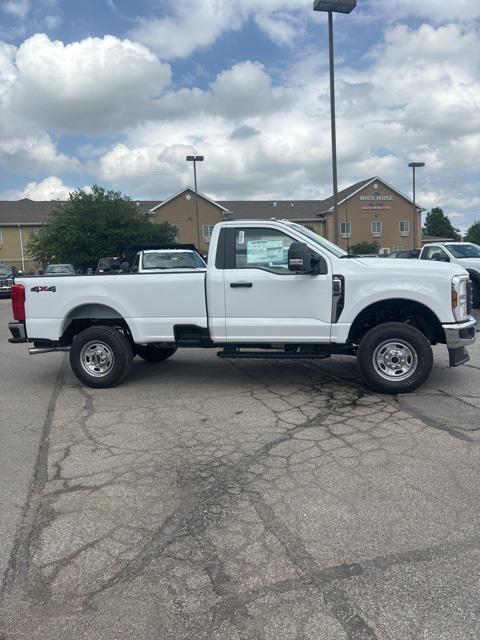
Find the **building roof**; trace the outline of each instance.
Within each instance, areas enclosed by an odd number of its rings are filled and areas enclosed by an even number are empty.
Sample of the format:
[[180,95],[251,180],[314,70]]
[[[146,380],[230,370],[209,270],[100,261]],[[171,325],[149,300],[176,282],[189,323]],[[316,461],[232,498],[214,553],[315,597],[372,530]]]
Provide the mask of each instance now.
[[[361,190],[370,183],[377,179],[374,177],[356,183],[338,192],[338,198],[337,200],[338,204],[341,204],[347,200],[355,194]],[[328,198],[322,201],[321,200],[322,208],[322,213],[326,213],[333,209],[334,203],[334,197],[333,195]],[[382,179],[378,179],[379,181]]]
[[[189,192],[194,196],[195,192],[191,187],[185,187],[171,196],[167,199],[163,201],[157,202],[155,206],[149,210],[149,213],[154,213],[160,208],[164,206],[182,194]],[[221,205],[218,201],[214,201],[204,194],[198,191],[198,196],[209,202],[211,204],[221,209],[225,212],[229,211],[227,208]]]
[[296,219],[304,221],[311,220],[318,220],[323,208],[321,200],[277,200],[261,201],[253,200],[251,201],[244,200],[240,201],[218,201],[221,205],[228,209],[231,214],[226,216],[233,219],[267,219],[271,218],[286,219]]
[[0,201],[0,225],[6,226],[11,225],[38,225],[45,224],[51,211],[56,207],[58,201],[33,201],[27,198],[16,201]]

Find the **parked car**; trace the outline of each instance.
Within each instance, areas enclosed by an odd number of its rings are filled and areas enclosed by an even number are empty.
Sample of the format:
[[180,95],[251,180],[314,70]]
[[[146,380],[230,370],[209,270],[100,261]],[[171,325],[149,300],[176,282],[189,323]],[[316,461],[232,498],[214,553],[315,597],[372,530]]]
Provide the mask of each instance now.
[[420,254],[420,250],[415,249],[417,250],[404,250],[393,252],[389,254],[385,257],[389,258],[406,259],[411,259],[418,258]]
[[374,260],[355,257],[299,224],[271,219],[255,221],[225,221],[216,225],[211,236],[208,269],[162,270],[132,274],[92,276],[58,279],[47,276],[33,280],[23,276],[12,289],[12,305],[15,322],[10,323],[11,342],[33,342],[32,353],[70,350],[70,364],[79,380],[90,387],[108,388],[121,382],[129,372],[135,355],[157,363],[171,357],[179,347],[215,348],[220,358],[318,359],[337,354],[356,356],[362,376],[373,390],[388,393],[407,393],[419,388],[428,377],[434,364],[432,346],[439,343],[447,345],[450,366],[455,367],[469,361],[466,347],[476,340],[476,321],[471,315],[468,272],[459,264]]
[[75,275],[76,273],[75,269],[72,264],[50,264],[46,267],[44,275]]
[[5,298],[10,297],[11,293],[11,289],[14,279],[15,273],[15,269],[8,265],[4,264],[0,264],[0,298]]
[[122,257],[104,257],[99,260],[95,273],[97,274],[108,273],[119,273],[123,262]]
[[428,260],[456,264],[466,269],[473,284],[473,300],[474,308],[480,308],[480,246],[474,243],[458,242],[447,242],[445,243],[430,243],[424,246],[419,256],[421,260]]

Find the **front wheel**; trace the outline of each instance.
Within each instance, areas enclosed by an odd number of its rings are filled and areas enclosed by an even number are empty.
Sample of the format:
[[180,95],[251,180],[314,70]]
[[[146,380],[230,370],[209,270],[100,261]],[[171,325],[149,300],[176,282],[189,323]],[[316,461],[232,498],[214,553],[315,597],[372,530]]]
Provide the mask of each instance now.
[[433,352],[429,341],[419,330],[410,325],[392,322],[373,327],[363,338],[360,343],[357,355],[358,364],[365,381],[373,390],[388,394],[407,393],[414,391],[424,383],[430,375],[433,365]]
[[127,338],[120,332],[110,327],[92,327],[83,331],[75,337],[70,350],[70,363],[73,371],[79,380],[91,388],[108,388],[119,384],[128,374],[132,365],[133,353],[131,345]]

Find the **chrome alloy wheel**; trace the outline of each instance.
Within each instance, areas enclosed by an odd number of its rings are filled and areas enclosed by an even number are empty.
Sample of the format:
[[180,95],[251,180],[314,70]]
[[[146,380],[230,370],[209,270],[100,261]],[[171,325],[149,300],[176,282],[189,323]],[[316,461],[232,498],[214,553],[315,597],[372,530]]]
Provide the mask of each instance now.
[[381,343],[376,349],[373,356],[373,362],[375,370],[384,380],[404,380],[410,377],[416,371],[418,364],[418,357],[416,351],[409,343],[402,340],[397,341],[389,340]]
[[110,373],[114,365],[114,355],[110,347],[105,343],[98,341],[91,341],[83,346],[80,356],[81,366],[88,375],[99,378],[104,377]]

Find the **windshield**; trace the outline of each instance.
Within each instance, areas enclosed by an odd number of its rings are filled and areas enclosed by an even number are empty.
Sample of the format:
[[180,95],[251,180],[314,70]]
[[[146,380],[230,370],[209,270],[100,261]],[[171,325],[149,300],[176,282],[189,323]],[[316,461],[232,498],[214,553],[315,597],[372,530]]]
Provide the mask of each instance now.
[[143,258],[143,270],[158,269],[166,269],[181,268],[186,269],[205,268],[205,264],[198,254],[191,252],[181,252],[177,251],[173,252],[145,252]]
[[0,276],[12,276],[13,272],[11,268],[7,266],[0,266]]
[[72,265],[66,264],[60,264],[56,265],[49,265],[46,269],[45,274],[74,274],[75,271]]
[[307,228],[295,223],[288,223],[289,226],[294,228],[298,232],[307,237],[321,247],[334,255],[334,256],[339,257],[343,256],[348,254],[344,250],[319,235],[313,231]]
[[457,258],[480,258],[480,246],[473,244],[463,244],[451,245],[447,244],[445,245],[452,254]]

